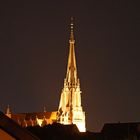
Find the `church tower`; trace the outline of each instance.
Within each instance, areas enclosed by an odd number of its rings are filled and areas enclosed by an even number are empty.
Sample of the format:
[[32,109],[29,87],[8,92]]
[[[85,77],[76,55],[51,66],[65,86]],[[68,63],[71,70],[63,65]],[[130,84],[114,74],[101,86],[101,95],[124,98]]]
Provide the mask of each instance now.
[[59,107],[57,115],[57,119],[59,123],[64,124],[76,124],[80,132],[84,132],[86,131],[85,122],[85,113],[82,108],[81,103],[81,94],[80,85],[80,81],[78,77],[76,64],[75,49],[75,44],[73,26],[73,20],[71,17],[71,28],[69,44],[69,52],[67,70],[66,77],[64,80],[64,86],[62,90],[60,100]]

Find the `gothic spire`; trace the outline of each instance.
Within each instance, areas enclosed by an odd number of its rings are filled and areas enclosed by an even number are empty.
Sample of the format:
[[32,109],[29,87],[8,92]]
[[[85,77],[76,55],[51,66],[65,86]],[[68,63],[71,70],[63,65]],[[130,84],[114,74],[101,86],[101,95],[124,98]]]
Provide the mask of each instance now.
[[77,73],[76,60],[75,53],[75,49],[74,42],[75,44],[74,35],[73,26],[74,26],[73,22],[73,18],[71,18],[71,27],[70,38],[69,42],[70,44],[69,49],[69,53],[68,62],[67,69],[66,82],[67,82],[72,85],[75,85],[76,84],[78,79],[77,78]]
[[80,83],[79,79],[77,75],[76,58],[75,54],[75,50],[74,29],[73,18],[71,18],[70,31],[69,48],[69,53],[68,60],[66,77],[64,81],[64,87],[62,90],[60,99],[59,108],[57,114],[57,121],[62,124],[76,124],[79,130],[79,131],[84,132],[86,131],[85,122],[85,113],[82,108],[81,103],[81,96]]

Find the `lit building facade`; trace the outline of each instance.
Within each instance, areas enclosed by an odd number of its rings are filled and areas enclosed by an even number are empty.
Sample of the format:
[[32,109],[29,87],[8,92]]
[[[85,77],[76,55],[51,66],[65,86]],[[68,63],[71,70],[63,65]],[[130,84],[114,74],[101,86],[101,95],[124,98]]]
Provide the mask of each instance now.
[[78,77],[76,64],[75,49],[75,44],[73,28],[73,20],[71,23],[71,30],[69,44],[69,52],[67,70],[66,77],[64,80],[64,86],[62,90],[60,100],[59,107],[57,115],[57,121],[62,124],[76,124],[80,132],[84,132],[86,131],[85,120],[85,113],[82,108],[81,101],[81,96],[80,81]]

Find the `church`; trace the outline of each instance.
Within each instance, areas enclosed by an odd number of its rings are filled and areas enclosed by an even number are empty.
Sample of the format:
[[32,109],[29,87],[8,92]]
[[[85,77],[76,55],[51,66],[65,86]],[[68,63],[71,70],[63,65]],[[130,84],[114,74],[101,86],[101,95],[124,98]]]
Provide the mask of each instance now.
[[22,113],[18,113],[16,114],[12,112],[11,113],[9,106],[7,107],[6,112],[5,114],[10,118],[16,122],[21,126],[24,127],[40,125],[38,126],[44,126],[49,124],[58,123],[66,125],[75,124],[78,128],[80,132],[85,132],[86,130],[85,112],[83,110],[81,102],[81,96],[80,81],[78,76],[76,62],[75,49],[75,45],[73,19],[71,18],[70,34],[69,45],[69,51],[67,69],[66,76],[64,80],[64,85],[61,94],[60,99],[59,106],[57,111],[47,112],[44,108],[44,111],[42,112]]

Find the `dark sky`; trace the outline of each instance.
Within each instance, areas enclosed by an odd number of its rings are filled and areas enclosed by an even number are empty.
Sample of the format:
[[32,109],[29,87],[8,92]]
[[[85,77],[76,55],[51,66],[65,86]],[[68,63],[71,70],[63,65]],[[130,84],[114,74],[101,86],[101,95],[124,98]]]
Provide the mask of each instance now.
[[36,2],[35,0],[31,2],[12,1],[3,3],[0,3],[0,96],[0,110],[4,111],[7,105],[9,104],[13,112],[27,112],[42,111],[45,105],[48,111],[53,111],[58,109],[59,102],[61,91],[63,87],[63,83],[66,73],[67,62],[69,46],[70,24],[70,17],[74,16],[74,27],[76,44],[75,44],[78,72],[81,84],[82,96],[82,104],[86,114],[86,120],[87,130],[94,131],[100,131],[104,123],[111,122],[131,122],[140,121],[140,52],[140,4],[139,0],[125,0],[106,0],[102,1],[98,0],[72,0],[68,1],[64,0],[52,0],[40,1]]

